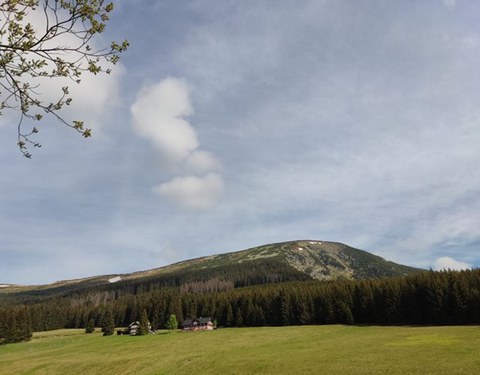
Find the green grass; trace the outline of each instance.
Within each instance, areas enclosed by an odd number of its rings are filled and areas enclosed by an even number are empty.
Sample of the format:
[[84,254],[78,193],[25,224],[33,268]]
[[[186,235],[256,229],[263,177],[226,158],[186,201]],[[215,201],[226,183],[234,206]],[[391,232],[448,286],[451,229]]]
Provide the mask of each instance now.
[[365,327],[333,325],[329,326],[309,326],[266,328],[222,329],[211,332],[183,333],[162,333],[141,337],[117,336],[103,337],[98,333],[87,335],[81,330],[64,330],[36,333],[31,342],[0,346],[0,374],[102,374],[327,374],[480,374],[480,326],[444,327]]

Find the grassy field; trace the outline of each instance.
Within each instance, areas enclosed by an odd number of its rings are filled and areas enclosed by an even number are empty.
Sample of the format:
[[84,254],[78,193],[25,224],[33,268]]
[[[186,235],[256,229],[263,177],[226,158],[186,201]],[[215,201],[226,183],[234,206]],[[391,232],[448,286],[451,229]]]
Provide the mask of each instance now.
[[36,333],[31,342],[0,346],[0,374],[83,374],[277,374],[454,374],[480,374],[480,326],[444,327],[364,327],[335,325],[330,326],[309,326],[266,328],[221,329],[211,332],[183,333],[161,333],[140,337],[118,336],[103,337],[98,333],[87,335],[81,330],[64,330]]

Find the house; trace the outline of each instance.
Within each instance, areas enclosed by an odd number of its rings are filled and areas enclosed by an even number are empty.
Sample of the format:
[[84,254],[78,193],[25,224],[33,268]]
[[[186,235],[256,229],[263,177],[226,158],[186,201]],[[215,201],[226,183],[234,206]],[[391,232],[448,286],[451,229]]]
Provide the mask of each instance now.
[[[138,335],[140,328],[140,323],[139,321],[135,321],[131,323],[130,324],[126,329],[117,331],[117,335],[127,335],[134,336]],[[154,333],[151,326],[150,322],[148,322],[148,329],[149,333]]]
[[212,330],[214,329],[214,325],[212,321],[211,317],[207,317],[203,318],[201,317],[198,319],[194,318],[192,319],[188,319],[184,320],[181,326],[183,331],[195,331]]

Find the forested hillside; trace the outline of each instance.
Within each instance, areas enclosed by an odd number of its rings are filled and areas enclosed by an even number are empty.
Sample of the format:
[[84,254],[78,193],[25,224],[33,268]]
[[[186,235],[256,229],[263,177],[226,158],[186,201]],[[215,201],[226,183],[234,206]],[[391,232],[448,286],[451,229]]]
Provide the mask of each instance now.
[[218,291],[189,291],[171,287],[160,288],[147,291],[138,289],[130,294],[104,290],[80,295],[50,297],[42,301],[16,305],[11,304],[0,309],[0,340],[7,342],[19,341],[16,334],[23,340],[29,335],[19,328],[29,326],[35,331],[68,328],[84,327],[88,320],[93,319],[96,325],[101,325],[106,316],[113,315],[115,326],[124,326],[140,317],[144,310],[155,328],[163,327],[170,314],[175,314],[179,321],[186,317],[199,316],[213,316],[219,326],[231,327],[238,326],[271,326],[342,323],[347,324],[480,324],[480,270],[427,272],[405,277],[372,280],[344,281],[298,281]]
[[51,296],[69,295],[97,291],[109,291],[120,295],[143,292],[168,287],[178,287],[185,291],[219,291],[254,285],[292,281],[317,280],[350,280],[402,276],[424,271],[418,269],[391,262],[362,250],[356,249],[344,244],[333,242],[304,240],[270,244],[240,251],[215,255],[183,261],[164,267],[127,274],[96,276],[84,279],[62,281],[47,285],[35,286],[19,286],[9,285],[0,289],[0,301],[12,300],[29,303]]

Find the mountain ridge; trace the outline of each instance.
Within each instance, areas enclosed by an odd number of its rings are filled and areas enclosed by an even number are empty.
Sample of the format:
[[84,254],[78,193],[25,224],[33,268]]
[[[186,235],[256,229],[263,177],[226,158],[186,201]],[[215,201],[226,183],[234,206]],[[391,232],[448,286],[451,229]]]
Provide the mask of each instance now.
[[[156,280],[164,280],[166,286],[179,286],[190,283],[206,282],[212,279],[233,281],[234,287],[274,282],[315,279],[320,280],[362,279],[409,275],[424,270],[388,261],[381,257],[339,242],[312,240],[297,240],[267,244],[237,251],[210,255],[184,260],[160,267],[130,273],[101,275],[61,281],[43,285],[23,285],[1,284],[0,294],[21,293],[47,294],[59,292],[80,290],[101,285],[115,287],[115,284],[125,282],[152,282]],[[175,277],[175,283],[165,281]],[[235,278],[231,273],[236,273],[240,275]]]

